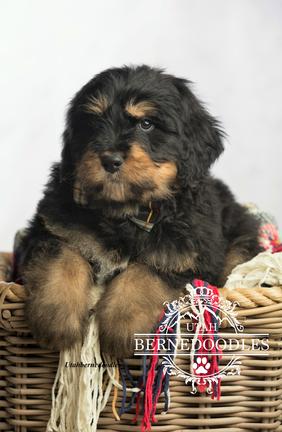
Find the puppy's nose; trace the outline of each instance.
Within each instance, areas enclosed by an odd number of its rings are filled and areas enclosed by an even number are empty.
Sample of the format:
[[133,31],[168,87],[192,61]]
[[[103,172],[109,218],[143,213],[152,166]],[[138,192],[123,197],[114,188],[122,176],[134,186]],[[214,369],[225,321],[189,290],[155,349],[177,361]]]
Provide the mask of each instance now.
[[108,154],[101,155],[101,162],[105,170],[109,172],[113,173],[119,170],[124,161],[123,157],[118,153],[106,153]]

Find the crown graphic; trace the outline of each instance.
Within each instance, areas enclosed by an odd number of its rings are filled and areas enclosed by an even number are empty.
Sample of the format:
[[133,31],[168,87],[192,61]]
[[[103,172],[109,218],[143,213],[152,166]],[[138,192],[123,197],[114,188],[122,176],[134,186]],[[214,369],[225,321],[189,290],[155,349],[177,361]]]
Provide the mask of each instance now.
[[214,294],[213,290],[209,288],[204,286],[200,286],[195,288],[195,295],[200,297],[203,298],[210,298],[215,295]]

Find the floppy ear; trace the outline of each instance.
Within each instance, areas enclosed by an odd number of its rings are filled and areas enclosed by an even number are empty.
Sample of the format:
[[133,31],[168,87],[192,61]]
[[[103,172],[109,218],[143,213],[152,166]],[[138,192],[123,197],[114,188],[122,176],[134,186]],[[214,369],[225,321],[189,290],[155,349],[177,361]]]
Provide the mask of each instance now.
[[181,184],[186,187],[196,188],[199,182],[207,175],[212,164],[217,159],[224,149],[222,141],[224,133],[220,128],[219,123],[206,110],[200,102],[189,89],[187,80],[177,79],[175,84],[180,94],[182,109],[182,123],[181,128],[183,157],[179,164],[179,172]]
[[68,180],[72,173],[74,168],[71,153],[71,133],[70,129],[67,125],[66,128],[63,134],[63,146],[61,154],[60,173],[60,179],[62,183],[64,180]]
[[[80,128],[82,130],[86,129],[83,120],[81,120],[81,115],[78,109],[77,110],[76,95],[71,102],[68,109],[66,116],[65,125],[65,129],[62,137],[63,141],[63,146],[61,154],[61,181],[67,180],[68,182],[72,179],[75,167],[75,159],[80,147],[81,147],[80,142],[81,142],[79,132]],[[78,130],[75,134],[74,125],[77,125],[76,129]]]

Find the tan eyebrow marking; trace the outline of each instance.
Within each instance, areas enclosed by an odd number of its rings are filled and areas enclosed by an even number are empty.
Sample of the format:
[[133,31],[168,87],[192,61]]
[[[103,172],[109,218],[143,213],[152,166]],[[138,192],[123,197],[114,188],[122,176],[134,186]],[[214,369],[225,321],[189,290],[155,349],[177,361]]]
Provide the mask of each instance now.
[[139,118],[148,115],[153,114],[156,110],[156,108],[152,102],[148,101],[143,101],[135,103],[133,100],[130,100],[126,105],[125,109],[131,116]]
[[106,111],[106,110],[109,106],[109,102],[107,98],[103,95],[98,95],[98,97],[91,96],[88,98],[88,102],[85,104],[85,108],[87,112],[99,114],[101,114]]

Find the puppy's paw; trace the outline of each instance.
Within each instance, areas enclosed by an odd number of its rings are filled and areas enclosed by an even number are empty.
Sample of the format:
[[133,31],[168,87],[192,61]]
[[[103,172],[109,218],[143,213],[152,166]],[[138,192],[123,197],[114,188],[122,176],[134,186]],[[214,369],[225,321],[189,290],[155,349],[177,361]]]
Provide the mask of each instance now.
[[56,248],[54,252],[54,241],[48,243],[43,243],[40,250],[26,267],[24,272],[25,286],[28,295],[25,307],[25,315],[33,334],[41,343],[50,348],[56,350],[63,350],[67,348],[71,348],[75,343],[82,341],[88,323],[89,309],[91,308],[90,291],[92,284],[91,270],[89,264],[79,255],[61,242],[55,243]]
[[151,333],[158,321],[163,308],[163,303],[170,300],[171,293],[166,284],[162,281],[145,266],[137,264],[131,264],[125,271],[117,276],[110,282],[96,307],[96,316],[98,320],[100,336],[100,342],[102,351],[116,358],[125,358],[131,356],[134,351],[135,333]]
[[148,333],[152,332],[155,325],[161,312],[162,308],[157,309],[155,315],[151,316],[148,311],[141,310],[137,311],[137,308],[128,306],[126,311],[117,310],[109,314],[110,310],[105,310],[100,303],[96,313],[99,325],[99,331],[101,351],[113,358],[118,358],[122,359],[127,358],[133,355],[135,347],[135,333]]
[[82,341],[87,328],[87,316],[82,316],[74,310],[70,312],[63,305],[43,303],[40,298],[34,297],[29,297],[25,305],[25,315],[30,329],[34,337],[42,347],[50,349],[50,350],[59,351],[72,348],[77,343],[83,342]]

